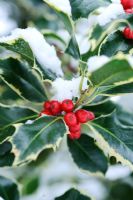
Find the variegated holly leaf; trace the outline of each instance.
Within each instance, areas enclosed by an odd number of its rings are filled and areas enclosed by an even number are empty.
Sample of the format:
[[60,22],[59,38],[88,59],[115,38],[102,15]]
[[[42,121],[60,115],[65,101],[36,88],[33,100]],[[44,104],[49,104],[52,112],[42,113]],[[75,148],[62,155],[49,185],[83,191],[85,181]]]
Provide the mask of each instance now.
[[117,31],[113,33],[106,37],[106,38],[103,43],[102,43],[99,51],[100,55],[105,55],[110,57],[115,55],[120,52],[122,52],[126,54],[129,54],[132,49],[133,44],[133,40],[128,39],[127,40],[124,36],[122,32],[123,31]]
[[42,150],[47,148],[51,148],[55,149],[59,144],[66,131],[66,128],[64,123],[61,117],[44,116],[36,120],[31,124],[28,124],[20,125],[17,129],[11,141],[12,141],[13,147],[14,147],[13,151],[16,156],[15,165],[21,163],[25,161],[35,160],[39,154]]
[[[61,62],[57,56],[56,51],[54,47],[48,44],[43,36],[37,29],[33,28],[29,28],[25,29],[17,29],[13,31],[11,35],[6,37],[0,38],[0,46],[4,47],[7,50],[17,53],[16,55],[12,55],[21,60],[25,60],[29,65],[31,69],[34,68],[42,77],[44,79],[49,78],[47,79],[54,79],[58,76],[63,76],[63,72],[61,68]],[[8,51],[8,56],[10,55]]]
[[20,199],[19,196],[18,188],[16,183],[15,183],[11,180],[2,176],[0,176],[0,197],[4,198],[2,199],[5,200],[11,200],[9,199],[14,200],[18,200]]
[[[95,93],[99,94],[108,95],[113,95],[113,91],[115,95],[119,94],[124,93],[128,93],[128,91],[132,90],[133,76],[133,69],[131,65],[129,63],[127,59],[124,55],[122,55],[120,56],[114,57],[114,58],[100,68],[96,70],[90,75],[90,79],[92,82],[92,83],[96,89]],[[128,84],[128,90],[126,90],[125,85]],[[117,90],[117,94],[116,93]]]
[[42,102],[47,99],[42,81],[41,80],[41,79],[35,70],[31,68],[28,64],[20,62],[17,60],[13,58],[9,58],[5,60],[0,60],[0,78],[12,89],[20,96],[31,101],[40,102]]
[[100,7],[103,7],[108,6],[110,1],[108,0],[96,0],[98,1],[90,0],[69,0],[71,5],[73,19],[75,20],[82,17],[83,18],[87,18],[89,14],[95,10]]
[[96,144],[104,151],[106,155],[113,156],[117,158],[117,161],[122,163],[122,164],[130,166],[133,170],[133,127],[129,126],[126,126],[121,123],[120,122],[116,112],[111,113],[113,114],[107,116],[101,117],[83,126],[88,126],[88,132],[86,127],[86,133],[87,133],[92,136],[96,140]]
[[11,152],[12,148],[12,146],[10,142],[6,141],[4,143],[0,144],[0,167],[9,166],[11,166],[13,163],[15,157],[13,153]]
[[28,120],[34,119],[38,116],[37,112],[25,107],[26,108],[20,107],[12,107],[8,106],[0,105],[0,143],[6,139],[7,138],[11,136],[12,136],[15,131],[15,127],[12,125],[19,123],[23,123],[27,121]]
[[61,196],[54,199],[56,200],[91,200],[91,198],[83,194],[77,190],[73,188],[71,189],[66,192],[64,192],[66,193]]
[[62,0],[65,2],[61,5],[57,4],[57,2],[55,1],[44,0],[44,2],[45,2],[54,10],[63,22],[66,28],[70,35],[70,39],[68,44],[67,44],[65,52],[69,54],[75,58],[78,59],[80,59],[80,53],[78,44],[75,36],[74,23],[72,19],[71,12],[71,8],[69,2],[69,0],[67,0],[67,2],[64,1],[66,0]]
[[99,172],[105,173],[107,169],[108,165],[107,164],[107,160],[104,154],[100,148],[96,145],[94,139],[84,134],[82,134],[80,138],[81,139],[76,140],[72,140],[68,138],[68,144],[69,150],[72,156],[74,161],[78,166],[80,169],[85,171],[88,172],[96,173]]

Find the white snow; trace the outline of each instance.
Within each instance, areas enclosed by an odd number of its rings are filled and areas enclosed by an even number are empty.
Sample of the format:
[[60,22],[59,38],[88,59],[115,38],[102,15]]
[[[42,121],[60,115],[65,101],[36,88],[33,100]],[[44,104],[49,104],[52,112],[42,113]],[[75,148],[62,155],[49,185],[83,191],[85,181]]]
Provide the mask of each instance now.
[[115,2],[117,3],[113,3],[109,5],[106,9],[104,8],[100,8],[99,10],[101,14],[97,17],[97,18],[99,25],[103,26],[115,19],[120,15],[125,13],[122,6],[119,2]]
[[131,171],[127,166],[115,165],[116,166],[111,166],[108,170],[106,174],[106,178],[108,178],[110,180],[116,180],[122,178],[124,178],[130,175]]
[[58,9],[69,15],[71,15],[71,8],[69,0],[44,0],[44,1],[49,3],[54,6]]
[[80,34],[76,34],[76,39],[79,46],[80,53],[83,54],[85,53],[90,49],[91,45],[89,41],[88,36],[84,36]]
[[4,200],[1,196],[0,199],[0,200]]
[[96,70],[105,64],[109,61],[109,58],[107,56],[101,55],[103,56],[94,56],[89,58],[87,64],[88,62],[88,68],[89,72],[92,72]]
[[17,27],[17,25],[16,21],[10,18],[11,10],[10,4],[7,4],[7,2],[1,1],[0,4],[0,36],[7,34],[12,30]]
[[[81,77],[77,77],[79,78],[74,78],[71,80],[65,80],[61,78],[57,78],[52,84],[52,87],[51,92],[55,95],[53,95],[52,99],[61,101],[65,99],[72,99],[74,97],[78,97],[80,96],[79,85],[80,87]],[[84,90],[88,88],[87,82],[87,78],[84,78],[82,90]]]
[[33,28],[29,28],[25,29],[15,29],[10,36],[0,38],[0,42],[3,42],[10,43],[19,38],[23,38],[26,42],[28,42],[33,52],[33,53],[40,64],[41,66],[50,70],[56,74],[58,76],[63,76],[63,73],[61,67],[61,62],[57,56],[56,53],[54,46],[49,45],[46,41],[43,36],[37,29]]

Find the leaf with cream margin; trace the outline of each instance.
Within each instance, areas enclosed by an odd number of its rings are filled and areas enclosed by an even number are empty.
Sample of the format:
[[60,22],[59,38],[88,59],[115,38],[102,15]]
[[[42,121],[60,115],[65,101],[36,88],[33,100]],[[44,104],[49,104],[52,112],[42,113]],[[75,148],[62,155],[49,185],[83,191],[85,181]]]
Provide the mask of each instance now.
[[131,127],[123,125],[120,123],[116,112],[111,113],[113,114],[107,116],[101,117],[95,120],[84,125],[84,131],[96,140],[96,144],[104,151],[105,155],[112,157],[110,156],[112,156],[116,157],[117,161],[123,163],[121,164],[128,165],[132,170],[133,168],[133,127]]
[[21,123],[23,123],[30,119],[31,121],[31,119],[35,119],[38,115],[39,114],[35,111],[29,108],[25,107],[14,106],[10,107],[12,106],[7,106],[0,104],[0,130],[4,128],[6,128],[14,124]]
[[1,144],[0,145],[0,167],[8,166],[12,166],[15,156],[14,155],[11,151],[12,151],[12,146],[10,142],[6,141]]
[[19,197],[19,193],[18,188],[16,183],[15,183],[11,180],[5,177],[1,176],[0,177],[0,198],[1,196],[3,200],[17,200],[21,199]]
[[4,141],[8,138],[12,136],[13,135],[15,131],[15,127],[13,125],[20,123],[23,123],[27,121],[27,120],[31,120],[35,119],[38,115],[39,114],[35,111],[29,108],[24,107],[12,106],[7,106],[0,104],[0,143]]
[[33,68],[29,67],[28,63],[24,63],[17,60],[13,58],[9,58],[5,60],[0,60],[0,78],[13,90],[21,97],[29,100],[30,101],[38,102],[42,102],[47,99],[42,81],[38,74],[36,72]]
[[70,152],[74,161],[80,169],[86,172],[97,173],[102,172],[100,173],[105,173],[107,170],[108,166],[107,162],[107,158],[105,156],[103,152],[95,143],[94,139],[88,136],[89,135],[82,134],[80,138],[77,140],[72,140],[68,138],[68,142],[67,142],[69,149]]
[[[33,28],[28,28],[24,29],[15,29],[10,36],[0,38],[0,46],[4,47],[9,50],[18,53],[21,57],[21,58],[25,60],[29,63],[31,67],[36,69],[37,70],[46,78],[54,79],[59,76],[63,76],[63,72],[61,68],[61,62],[57,56],[56,53],[54,46],[50,46],[46,41],[44,37],[37,29]],[[35,60],[37,60],[38,65],[35,64]]]
[[16,156],[15,160],[14,165],[17,165],[27,161],[35,160],[41,151],[45,149],[50,148],[56,149],[58,146],[61,140],[66,132],[66,128],[64,123],[61,117],[43,116],[34,121],[32,124],[26,124],[18,126],[14,135],[12,139],[11,140],[13,146],[13,150],[12,151]]
[[84,194],[83,194],[77,190],[73,188],[71,189],[70,189],[61,196],[54,199],[57,200],[91,200],[91,198],[87,196]]
[[104,7],[109,5],[109,3],[112,3],[108,0],[96,0],[98,1],[90,0],[69,0],[71,5],[72,12],[72,16],[74,20],[77,20],[79,18],[88,18],[89,14],[95,10],[100,7]]
[[[125,84],[129,84],[128,87],[133,87],[131,86],[133,85],[129,83],[133,83],[133,69],[128,60],[127,57],[122,54],[123,55],[119,55],[113,58],[107,63],[105,64],[100,68],[96,70],[90,75],[90,79],[92,83],[96,89],[98,94],[104,94],[108,96],[108,92],[110,93],[109,95],[110,97],[111,93],[110,91],[115,92],[115,87],[117,90],[118,95],[120,93],[118,92],[125,94],[123,93],[127,93],[126,88],[124,91],[124,88]],[[123,85],[123,89],[122,87]],[[129,92],[129,88],[128,89]],[[120,88],[120,92],[119,90]]]
[[107,36],[101,45],[99,50],[99,54],[101,55],[105,55],[110,57],[115,55],[119,53],[120,52],[122,52],[126,54],[129,54],[133,47],[133,41],[130,39],[126,39],[124,36],[122,31],[117,31]]
[[65,51],[67,53],[74,57],[74,58],[79,59],[80,59],[80,52],[78,44],[75,36],[74,23],[71,16],[71,7],[69,1],[70,0],[44,0],[44,2],[46,2],[57,14],[61,19],[65,25],[66,28],[70,35],[70,39]]

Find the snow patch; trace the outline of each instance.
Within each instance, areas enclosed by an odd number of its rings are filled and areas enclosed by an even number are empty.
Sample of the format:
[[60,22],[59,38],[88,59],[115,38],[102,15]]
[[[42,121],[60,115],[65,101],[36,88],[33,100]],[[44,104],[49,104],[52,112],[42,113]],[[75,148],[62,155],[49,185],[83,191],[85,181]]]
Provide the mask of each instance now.
[[44,0],[44,1],[49,3],[50,4],[54,6],[65,13],[69,15],[71,15],[71,8],[69,0]]
[[87,64],[88,62],[88,69],[91,73],[92,72],[98,69],[109,61],[109,58],[107,56],[101,55],[103,56],[94,56],[89,58]]
[[10,36],[0,38],[0,42],[10,43],[14,40],[16,40],[20,38],[23,38],[29,45],[33,52],[33,53],[40,64],[43,67],[49,70],[50,70],[58,76],[63,76],[63,73],[61,67],[61,62],[58,58],[56,54],[56,52],[54,46],[49,45],[44,38],[44,37],[37,29],[33,28],[27,28],[25,29],[15,29]]
[[100,8],[99,11],[101,13],[97,18],[98,22],[100,26],[103,26],[115,19],[120,15],[125,14],[125,13],[121,4],[119,3],[113,3],[109,5],[106,9],[104,8]]
[[[79,78],[74,78],[71,80],[65,80],[61,78],[57,78],[52,84],[52,87],[51,92],[55,95],[53,95],[52,99],[61,101],[65,99],[72,99],[74,97],[79,97],[80,95],[79,86],[80,88],[81,77],[77,77]],[[82,90],[84,90],[88,88],[87,82],[87,78],[84,78]]]

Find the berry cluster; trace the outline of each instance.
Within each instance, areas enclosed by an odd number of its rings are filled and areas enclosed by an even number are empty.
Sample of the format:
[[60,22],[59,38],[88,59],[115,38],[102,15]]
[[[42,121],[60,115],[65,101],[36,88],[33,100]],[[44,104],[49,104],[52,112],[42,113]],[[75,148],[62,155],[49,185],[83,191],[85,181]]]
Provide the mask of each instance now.
[[[127,14],[129,14],[133,13],[133,0],[121,0],[121,5],[122,3],[123,8]],[[133,30],[130,29],[130,27],[125,27],[124,31],[123,29],[123,34],[126,39],[133,39]]]
[[68,135],[70,139],[79,139],[81,135],[81,124],[89,121],[94,119],[95,117],[94,113],[89,111],[87,111],[83,109],[81,109],[74,111],[74,106],[75,108],[73,101],[69,99],[67,99],[62,102],[56,101],[57,100],[48,101],[44,102],[44,110],[42,111],[41,112],[39,116],[46,115],[50,115],[54,116],[63,114],[64,116],[64,120],[69,129],[69,135]]

